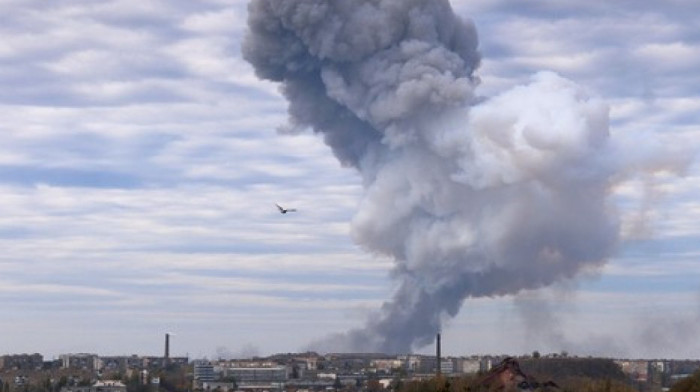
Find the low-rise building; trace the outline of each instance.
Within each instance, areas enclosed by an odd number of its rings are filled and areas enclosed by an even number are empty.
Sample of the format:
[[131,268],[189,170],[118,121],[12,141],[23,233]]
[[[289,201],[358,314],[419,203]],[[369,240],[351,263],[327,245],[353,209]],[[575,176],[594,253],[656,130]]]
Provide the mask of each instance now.
[[219,382],[213,381],[215,382],[204,382],[202,388],[207,391],[228,392],[232,392],[237,390],[235,383],[231,382]]
[[481,360],[477,358],[462,358],[457,361],[457,368],[458,372],[465,374],[475,374],[479,372],[482,368],[481,364]]
[[126,385],[119,381],[113,380],[105,380],[103,381],[96,381],[93,385],[85,386],[79,386],[75,385],[67,386],[61,388],[60,392],[126,392]]
[[94,384],[92,388],[91,392],[126,392],[126,385],[119,381],[111,380],[105,380],[103,381],[99,381]]
[[235,380],[238,389],[245,390],[278,390],[283,389],[288,377],[288,370],[286,366],[272,366],[268,367],[231,367],[223,369],[222,376],[226,379],[230,379]]
[[69,386],[65,386],[60,389],[60,392],[95,392],[92,390],[92,386],[82,386],[73,385]]
[[17,375],[19,376],[15,376],[14,381],[15,386],[19,387],[23,386],[27,384],[28,379],[27,377],[22,375]]
[[375,368],[377,372],[382,373],[389,374],[398,369],[401,369],[403,365],[403,361],[399,359],[375,359],[371,361],[371,367]]
[[248,367],[230,368],[225,369],[224,373],[224,377],[235,379],[239,385],[244,383],[267,382],[283,382],[287,380],[287,368],[283,366],[274,366],[270,367],[260,367],[252,368]]

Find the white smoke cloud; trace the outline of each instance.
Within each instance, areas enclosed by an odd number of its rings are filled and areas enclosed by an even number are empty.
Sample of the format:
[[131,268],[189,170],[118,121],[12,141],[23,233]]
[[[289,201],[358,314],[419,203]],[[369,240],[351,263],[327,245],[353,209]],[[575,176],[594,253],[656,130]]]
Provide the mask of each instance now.
[[477,78],[473,73],[479,64],[475,27],[454,15],[447,1],[403,0],[325,2],[321,0],[257,0],[249,3],[249,31],[243,48],[245,58],[253,64],[259,77],[282,83],[282,90],[289,102],[290,123],[297,128],[310,127],[322,135],[342,164],[357,168],[367,190],[351,226],[355,242],[370,252],[391,256],[395,261],[396,293],[368,321],[366,327],[318,341],[314,348],[336,351],[406,352],[431,342],[444,317],[455,316],[466,298],[515,294],[526,289],[537,289],[601,266],[616,248],[619,238],[619,218],[609,198],[613,186],[634,172],[673,168],[666,156],[642,153],[626,158],[628,147],[617,143],[609,133],[607,105],[572,82],[550,72],[536,73],[528,83],[486,100],[476,99]]

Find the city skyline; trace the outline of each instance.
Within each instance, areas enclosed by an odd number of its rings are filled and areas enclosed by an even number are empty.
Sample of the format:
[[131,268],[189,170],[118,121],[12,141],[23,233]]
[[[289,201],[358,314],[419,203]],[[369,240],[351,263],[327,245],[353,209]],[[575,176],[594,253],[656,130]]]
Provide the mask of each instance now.
[[[273,83],[260,81],[240,53],[247,20],[246,1],[230,0],[133,2],[117,0],[97,4],[72,0],[56,4],[10,1],[0,4],[0,82],[0,130],[0,240],[4,251],[0,258],[0,348],[9,353],[41,353],[49,358],[63,353],[94,352],[106,355],[163,353],[163,333],[173,332],[171,355],[198,357],[262,355],[304,351],[312,341],[360,326],[397,288],[390,258],[366,252],[352,240],[351,225],[363,197],[362,180],[353,170],[341,166],[320,137],[307,130],[277,132],[287,124],[287,104]],[[621,220],[621,239],[614,254],[605,264],[546,288],[509,296],[466,299],[456,317],[443,320],[443,355],[555,352],[612,357],[665,358],[700,358],[700,295],[699,167],[693,158],[679,175],[661,174],[635,177],[616,188],[612,200]],[[537,2],[451,0],[455,15],[474,21],[479,41],[478,96],[491,97],[529,81],[539,71],[552,71],[571,80],[610,107],[610,134],[636,148],[640,164],[660,145],[683,154],[697,151],[700,135],[700,39],[691,22],[700,6],[688,1],[660,3],[623,1],[612,4]],[[275,204],[298,211],[281,215]],[[418,353],[431,353],[432,344],[417,348]]]

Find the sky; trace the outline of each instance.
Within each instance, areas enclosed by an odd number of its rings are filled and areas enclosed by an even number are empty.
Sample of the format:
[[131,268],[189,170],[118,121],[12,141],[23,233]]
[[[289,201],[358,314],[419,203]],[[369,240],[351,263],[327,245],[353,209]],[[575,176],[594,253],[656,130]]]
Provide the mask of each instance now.
[[[274,83],[259,80],[240,52],[246,29],[246,0],[62,1],[0,0],[0,248],[0,354],[39,352],[49,359],[64,353],[88,352],[103,355],[162,355],[165,332],[171,333],[171,354],[194,358],[238,357],[305,350],[312,340],[360,326],[396,290],[391,258],[365,252],[350,236],[350,224],[363,198],[362,180],[354,170],[340,165],[324,142],[310,131],[286,132],[287,104]],[[633,176],[616,188],[612,198],[621,218],[621,241],[613,256],[600,268],[546,288],[503,297],[466,299],[458,315],[443,323],[443,352],[447,355],[548,353],[566,351],[572,354],[654,358],[700,358],[700,274],[700,165],[692,158],[681,173]],[[691,0],[587,2],[583,1],[450,0],[456,14],[475,23],[481,55],[479,96],[490,97],[528,81],[538,71],[553,71],[577,83],[610,106],[610,133],[641,155],[653,153],[655,144],[691,153],[700,146],[700,36],[693,22],[700,4]],[[274,203],[299,210],[281,215]],[[426,345],[417,351],[431,353],[435,348]]]

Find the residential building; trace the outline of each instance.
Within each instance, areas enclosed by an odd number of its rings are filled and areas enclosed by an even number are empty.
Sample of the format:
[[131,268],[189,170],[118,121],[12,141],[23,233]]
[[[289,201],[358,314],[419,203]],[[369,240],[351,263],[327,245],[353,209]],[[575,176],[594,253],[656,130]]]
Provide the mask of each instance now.
[[5,370],[38,370],[43,368],[43,355],[36,353],[34,354],[4,355],[0,357],[0,369]]
[[121,356],[108,356],[106,357],[99,357],[98,360],[97,370],[111,372],[121,372],[127,370],[127,357]]
[[99,357],[95,354],[80,353],[76,354],[64,354],[59,356],[62,362],[62,367],[66,369],[97,370],[99,363]]

